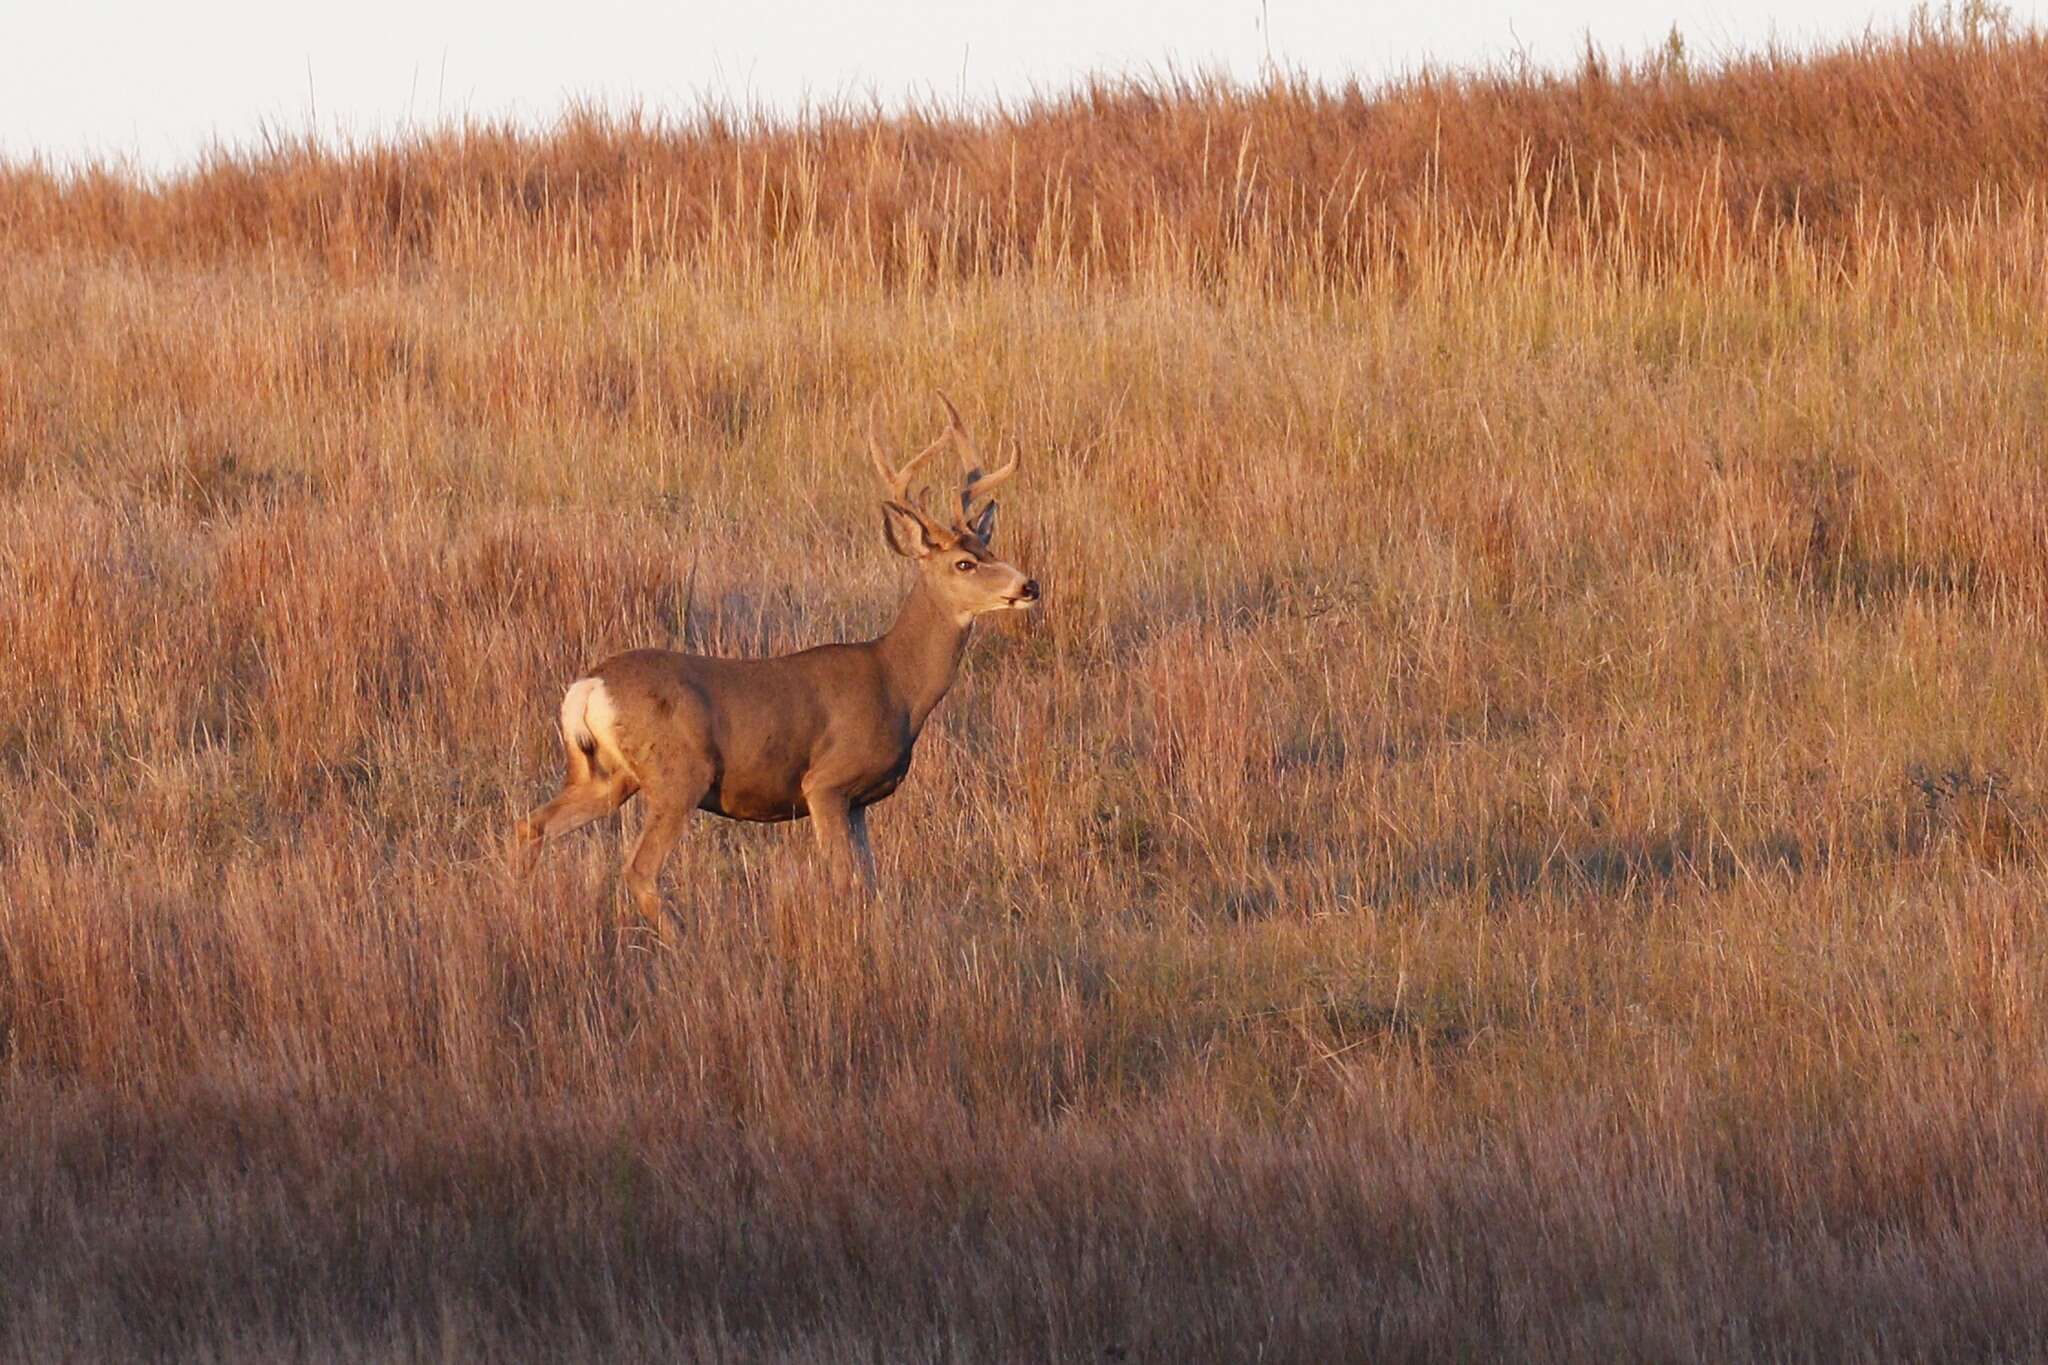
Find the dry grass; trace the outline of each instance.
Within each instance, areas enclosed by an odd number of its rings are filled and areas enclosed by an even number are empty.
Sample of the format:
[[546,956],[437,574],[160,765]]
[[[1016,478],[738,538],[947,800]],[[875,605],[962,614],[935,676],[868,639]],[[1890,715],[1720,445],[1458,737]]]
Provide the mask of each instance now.
[[[2048,1351],[2048,1011],[2043,1010],[2048,314],[2048,42],[1954,23],[1809,59],[1422,81],[1389,93],[1109,89],[996,119],[828,120],[802,130],[583,121],[539,140],[484,129],[358,152],[282,147],[157,186],[16,168],[0,178],[0,1352],[18,1356],[642,1355],[808,1359],[2029,1357]],[[907,432],[941,384],[1025,453],[1004,542],[1049,590],[1042,620],[985,633],[875,833],[895,894],[870,909],[827,902],[803,832],[699,823],[669,875],[685,944],[656,954],[622,928],[611,830],[557,847],[528,894],[501,885],[495,841],[554,779],[553,701],[582,664],[632,643],[757,652],[877,629],[902,585],[881,546],[852,423],[876,390]]]

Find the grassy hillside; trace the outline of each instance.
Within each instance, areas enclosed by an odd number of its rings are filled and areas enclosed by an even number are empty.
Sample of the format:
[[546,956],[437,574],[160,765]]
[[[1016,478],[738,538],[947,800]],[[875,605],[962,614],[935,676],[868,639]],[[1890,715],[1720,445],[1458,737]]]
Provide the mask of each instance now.
[[[1964,1357],[2048,1352],[2048,1008],[2043,1008],[2048,566],[2048,40],[1958,20],[1821,54],[1422,79],[1387,91],[1105,87],[998,116],[830,117],[796,128],[585,117],[544,136],[475,127],[392,146],[238,152],[169,181],[0,170],[0,1354],[981,1359]],[[497,849],[513,818],[553,790],[560,687],[610,650],[651,643],[750,654],[879,631],[908,579],[883,546],[856,423],[873,394],[905,446],[937,429],[936,386],[1021,459],[1000,546],[1047,587],[1042,616],[981,631],[902,792],[874,813],[886,898],[842,904],[812,869],[808,831],[698,821],[668,871],[679,945],[651,946],[618,898],[616,826],[553,847],[530,888],[507,887]]]

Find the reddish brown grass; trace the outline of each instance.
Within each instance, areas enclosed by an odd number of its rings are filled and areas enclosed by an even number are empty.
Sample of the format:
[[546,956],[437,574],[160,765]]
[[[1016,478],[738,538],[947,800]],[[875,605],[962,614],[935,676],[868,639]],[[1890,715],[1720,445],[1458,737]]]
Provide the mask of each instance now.
[[[1108,87],[987,119],[826,117],[799,129],[585,117],[544,138],[479,127],[393,146],[226,155],[172,182],[0,171],[0,1355],[101,1357],[640,1356],[915,1359],[2025,1357],[2048,1350],[2042,953],[2048,369],[2043,38],[1950,25],[1815,56],[1415,81],[1386,92]],[[550,788],[558,689],[596,656],[636,643],[755,653],[878,629],[896,591],[854,434],[871,393],[904,430],[941,384],[1024,452],[1003,541],[1048,587],[1044,620],[985,633],[875,833],[894,895],[870,908],[832,903],[811,872],[804,832],[699,824],[669,877],[684,946],[650,952],[615,901],[616,831],[555,848],[529,892],[507,890],[493,852],[513,816]]]

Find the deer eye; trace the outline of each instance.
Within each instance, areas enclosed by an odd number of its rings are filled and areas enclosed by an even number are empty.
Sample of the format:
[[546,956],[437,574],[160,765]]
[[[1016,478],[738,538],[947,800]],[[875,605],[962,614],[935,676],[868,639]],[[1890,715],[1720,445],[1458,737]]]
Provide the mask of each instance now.
[[976,561],[969,559],[962,559],[956,562],[955,567],[957,571],[964,573],[972,572],[977,566]]

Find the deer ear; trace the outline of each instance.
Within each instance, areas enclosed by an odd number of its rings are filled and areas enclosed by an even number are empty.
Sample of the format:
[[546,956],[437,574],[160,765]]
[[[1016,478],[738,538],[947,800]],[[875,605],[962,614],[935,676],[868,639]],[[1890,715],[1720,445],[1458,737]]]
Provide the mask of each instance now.
[[914,509],[893,501],[885,501],[882,505],[884,514],[883,527],[886,541],[894,552],[907,558],[920,559],[928,557],[938,548],[923,519]]
[[996,521],[997,504],[992,499],[966,527],[986,545],[992,545]]

